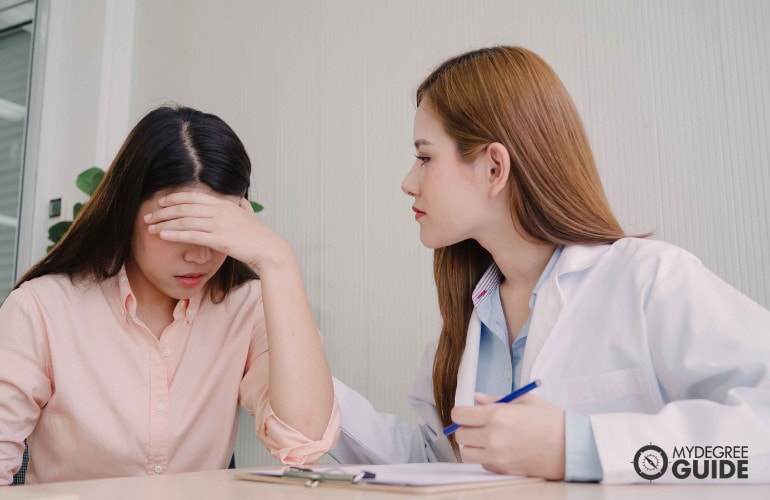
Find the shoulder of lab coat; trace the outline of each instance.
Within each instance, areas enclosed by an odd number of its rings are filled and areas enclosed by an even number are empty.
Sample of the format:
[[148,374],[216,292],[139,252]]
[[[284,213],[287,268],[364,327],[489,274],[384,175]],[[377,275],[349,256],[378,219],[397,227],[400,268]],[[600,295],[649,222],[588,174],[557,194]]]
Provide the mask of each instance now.
[[[624,296],[623,287],[633,288],[638,300],[637,304],[619,303],[618,307],[628,307],[629,326],[649,352],[630,353],[622,351],[622,345],[609,342],[612,349],[617,344],[618,355],[630,357],[629,363],[643,365],[647,358],[654,370],[661,406],[650,412],[604,412],[591,415],[591,419],[606,483],[647,482],[637,475],[629,463],[641,446],[651,443],[671,452],[675,447],[699,445],[749,445],[749,482],[768,482],[770,478],[770,313],[709,271],[696,257],[682,249],[660,242],[624,238],[615,244],[603,257],[608,260],[584,286],[605,286],[609,293],[595,293],[596,300],[607,300],[607,307],[616,307],[613,299]],[[683,483],[669,472],[655,482]],[[632,320],[638,311],[641,320]],[[705,482],[691,477],[690,481]]]

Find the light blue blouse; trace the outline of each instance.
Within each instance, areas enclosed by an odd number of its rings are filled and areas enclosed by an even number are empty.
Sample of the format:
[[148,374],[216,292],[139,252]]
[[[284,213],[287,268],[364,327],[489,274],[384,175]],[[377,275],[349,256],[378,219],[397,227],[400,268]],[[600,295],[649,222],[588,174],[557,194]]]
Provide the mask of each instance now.
[[[521,386],[521,369],[531,317],[531,313],[511,346],[508,341],[508,331],[499,292],[499,286],[503,277],[496,264],[492,263],[479,281],[472,295],[475,308],[481,323],[479,358],[477,373],[476,391],[496,395],[505,395]],[[597,481],[602,479],[603,474],[589,417],[566,411],[565,419],[566,479],[570,481]],[[564,246],[558,246],[554,252],[535,286],[529,301],[530,312],[534,309],[538,291],[551,274]]]

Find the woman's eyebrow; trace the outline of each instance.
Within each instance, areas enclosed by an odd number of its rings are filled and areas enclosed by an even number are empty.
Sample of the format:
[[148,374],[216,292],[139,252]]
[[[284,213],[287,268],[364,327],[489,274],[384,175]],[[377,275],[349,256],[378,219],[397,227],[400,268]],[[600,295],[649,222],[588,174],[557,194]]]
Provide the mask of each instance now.
[[416,139],[414,143],[415,148],[419,148],[419,147],[424,145],[427,146],[432,145],[434,144],[429,141],[428,141],[425,139]]

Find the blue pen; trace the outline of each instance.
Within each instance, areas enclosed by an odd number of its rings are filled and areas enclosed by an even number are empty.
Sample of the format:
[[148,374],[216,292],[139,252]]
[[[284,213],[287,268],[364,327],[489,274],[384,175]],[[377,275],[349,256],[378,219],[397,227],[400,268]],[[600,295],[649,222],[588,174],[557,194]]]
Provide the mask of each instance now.
[[[536,388],[541,384],[539,378],[526,385],[520,388],[506,396],[496,401],[495,403],[507,403],[527,393]],[[462,425],[454,423],[443,429],[443,435],[448,436],[455,432]]]

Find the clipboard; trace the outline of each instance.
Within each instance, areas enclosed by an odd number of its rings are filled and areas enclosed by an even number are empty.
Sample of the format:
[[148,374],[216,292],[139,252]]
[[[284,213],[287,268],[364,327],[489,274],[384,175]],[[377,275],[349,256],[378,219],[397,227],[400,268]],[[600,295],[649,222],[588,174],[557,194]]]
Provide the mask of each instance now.
[[[381,491],[410,494],[431,494],[491,488],[500,488],[542,481],[540,478],[498,475],[485,470],[478,464],[440,463],[415,463],[411,464],[365,465],[331,467],[321,466],[293,471],[289,468],[256,469],[236,474],[236,479],[278,484],[284,484],[303,487],[340,488],[355,489],[363,491]],[[351,480],[365,472],[374,477],[361,477],[356,481]],[[317,481],[311,481],[313,474],[320,476]]]

